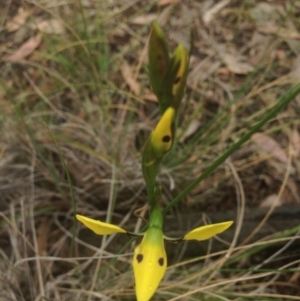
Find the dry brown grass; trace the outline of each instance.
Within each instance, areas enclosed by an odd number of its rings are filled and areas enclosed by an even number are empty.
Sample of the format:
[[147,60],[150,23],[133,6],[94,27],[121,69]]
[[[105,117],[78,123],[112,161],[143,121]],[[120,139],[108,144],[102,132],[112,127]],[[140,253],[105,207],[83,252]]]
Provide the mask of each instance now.
[[[299,1],[221,1],[224,5],[212,16],[217,1],[172,1],[162,6],[153,1],[132,0],[92,1],[31,1],[6,0],[0,2],[0,48],[1,54],[0,113],[0,300],[134,300],[130,262],[131,246],[121,255],[117,255],[124,242],[118,238],[108,237],[102,240],[74,223],[74,207],[82,214],[121,224],[132,230],[141,227],[132,213],[145,204],[145,192],[140,165],[140,153],[145,139],[159,118],[157,104],[150,90],[147,74],[147,42],[150,20],[157,17],[172,47],[180,42],[188,47],[191,27],[195,36],[187,89],[180,115],[177,147],[166,159],[159,178],[164,190],[164,204],[168,202],[205,169],[220,154],[268,111],[284,91],[300,80],[300,44]],[[299,236],[296,228],[282,235],[275,233],[261,241],[247,242],[240,247],[236,242],[242,224],[245,207],[271,206],[265,199],[275,194],[272,203],[299,205],[300,142],[299,127],[300,96],[265,127],[260,136],[246,144],[189,195],[169,216],[194,211],[211,213],[232,209],[237,211],[235,239],[227,243],[224,253],[208,255],[178,262],[188,245],[183,246],[178,256],[171,259],[171,265],[155,299],[178,300],[299,300],[299,251],[292,246]],[[31,52],[25,57],[17,53],[27,40],[31,46]],[[66,163],[72,186],[62,163],[62,156]],[[54,29],[48,24],[51,19],[58,23]],[[59,151],[50,135],[49,129],[57,141]],[[70,191],[72,187],[74,193],[73,202]]]

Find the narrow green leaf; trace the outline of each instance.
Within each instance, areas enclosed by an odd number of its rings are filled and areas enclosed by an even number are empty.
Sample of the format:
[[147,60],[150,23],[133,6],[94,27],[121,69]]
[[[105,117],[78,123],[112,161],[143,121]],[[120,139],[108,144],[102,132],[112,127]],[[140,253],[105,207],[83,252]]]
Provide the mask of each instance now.
[[300,83],[292,88],[281,97],[276,105],[268,112],[265,115],[262,119],[250,128],[250,130],[244,135],[234,144],[226,151],[212,164],[197,178],[191,183],[162,211],[165,213],[168,211],[191,192],[197,185],[206,178],[219,166],[230,156],[237,150],[247,141],[249,140],[254,133],[261,129],[263,125],[264,125],[279,112],[289,103],[300,93]]

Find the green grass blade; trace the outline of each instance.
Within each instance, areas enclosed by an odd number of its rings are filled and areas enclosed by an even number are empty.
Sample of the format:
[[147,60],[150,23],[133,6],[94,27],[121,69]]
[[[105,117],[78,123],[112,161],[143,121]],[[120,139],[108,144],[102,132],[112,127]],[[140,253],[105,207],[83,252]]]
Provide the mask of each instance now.
[[250,139],[253,134],[262,128],[265,124],[285,107],[289,103],[300,93],[300,83],[292,88],[280,98],[277,104],[258,122],[250,128],[251,129],[226,151],[196,179],[183,190],[175,199],[171,201],[169,205],[165,208],[163,212],[166,213],[193,190],[198,184],[206,178],[220,165],[246,142]]

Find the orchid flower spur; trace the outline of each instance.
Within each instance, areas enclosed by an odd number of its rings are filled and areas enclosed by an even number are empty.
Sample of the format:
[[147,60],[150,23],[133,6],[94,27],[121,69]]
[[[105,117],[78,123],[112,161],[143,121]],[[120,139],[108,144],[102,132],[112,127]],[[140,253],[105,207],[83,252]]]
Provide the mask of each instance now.
[[167,257],[164,244],[164,240],[178,242],[184,240],[197,240],[199,241],[206,240],[224,231],[230,227],[233,222],[231,221],[199,227],[189,232],[180,238],[172,238],[165,236],[162,230],[163,228],[163,215],[157,203],[151,212],[148,228],[145,233],[132,233],[116,225],[106,223],[80,215],[76,215],[77,219],[94,232],[99,235],[106,235],[118,233],[128,234],[134,236],[142,236],[143,238],[140,244],[135,247],[132,263],[134,272],[135,286],[135,290],[137,301],[147,301],[152,297],[164,276],[167,266]]

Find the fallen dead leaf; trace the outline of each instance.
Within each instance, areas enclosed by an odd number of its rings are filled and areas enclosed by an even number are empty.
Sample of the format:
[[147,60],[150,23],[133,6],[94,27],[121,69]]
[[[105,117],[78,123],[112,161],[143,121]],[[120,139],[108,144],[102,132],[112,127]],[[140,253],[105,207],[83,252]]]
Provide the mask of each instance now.
[[8,145],[1,145],[0,148],[0,159],[2,159],[4,154],[8,147]]
[[28,56],[40,45],[42,38],[43,37],[39,34],[35,36],[26,41],[25,43],[21,45],[19,49],[18,49],[11,55],[6,58],[7,61],[12,62],[17,62],[23,59]]
[[284,163],[288,163],[288,157],[286,153],[281,147],[279,143],[271,137],[266,135],[262,133],[255,133],[251,138],[254,143],[262,150],[267,153],[272,155],[275,158]]
[[5,29],[9,32],[13,32],[19,29],[21,26],[25,24],[27,18],[30,14],[30,12],[26,10],[24,10],[21,6],[18,10],[18,12],[11,20],[6,23]]
[[230,3],[230,0],[222,0],[214,5],[213,7],[206,11],[203,15],[203,21],[205,25],[208,25],[214,18],[217,13],[221,11],[224,7]]
[[60,20],[56,19],[51,19],[47,20],[44,20],[36,25],[37,29],[44,33],[49,34],[62,34],[65,32],[65,28],[63,24]]
[[136,17],[134,19],[133,18],[131,22],[132,24],[141,25],[145,25],[151,23],[155,18],[156,20],[157,14],[148,14],[146,15],[140,15]]
[[180,3],[180,0],[161,0],[159,1],[158,1],[157,5],[159,6],[163,6],[171,4],[175,4]]
[[240,58],[231,54],[225,54],[223,55],[222,56],[223,62],[224,62],[229,70],[234,73],[244,75],[254,70],[253,66],[246,62],[242,62]]
[[267,208],[270,207],[276,202],[275,208],[276,207],[281,206],[282,204],[281,198],[280,200],[278,197],[278,195],[274,194],[272,194],[268,196],[263,200],[262,200],[259,206],[259,207],[263,208]]
[[224,75],[229,75],[230,74],[230,70],[228,68],[224,67],[220,67],[217,72],[219,73],[217,74]]
[[295,58],[292,68],[292,73],[291,73],[293,81],[298,84],[299,83],[300,73],[300,56],[298,56],[296,60]]
[[263,26],[269,22],[271,21],[275,23],[280,21],[279,6],[278,7],[275,3],[259,2],[250,10],[250,15],[253,20],[256,24],[256,25]]
[[300,137],[299,133],[297,129],[293,129],[293,131],[292,131],[290,139],[291,139],[291,144],[293,151],[293,153],[294,157],[298,157],[300,153]]
[[138,95],[140,91],[140,84],[136,81],[134,77],[131,69],[128,63],[126,62],[124,62],[121,68],[121,70],[122,76],[126,83],[130,88],[134,94]]
[[[300,272],[297,271],[293,273],[291,277],[290,277],[288,281],[291,283],[295,283],[296,284],[300,283]],[[300,270],[300,264],[298,267],[298,270]]]
[[147,93],[147,90],[143,96],[143,99],[154,102],[158,102],[157,98],[155,94],[149,91]]
[[286,51],[284,50],[277,50],[276,52],[276,56],[278,60],[284,60],[286,57]]
[[82,6],[85,8],[90,8],[92,5],[92,1],[90,0],[82,0],[81,3],[82,1]]
[[257,29],[260,33],[267,34],[275,34],[282,38],[287,39],[300,39],[300,33],[299,33],[295,31],[280,27],[276,24],[271,22],[267,24],[265,24],[262,26],[258,26]]
[[203,82],[211,76],[220,67],[220,61],[218,61],[212,62],[214,61],[208,59],[200,62],[195,65],[192,72],[191,72],[189,76],[189,80],[191,84],[191,86],[195,88],[198,84],[200,82],[198,81]]

